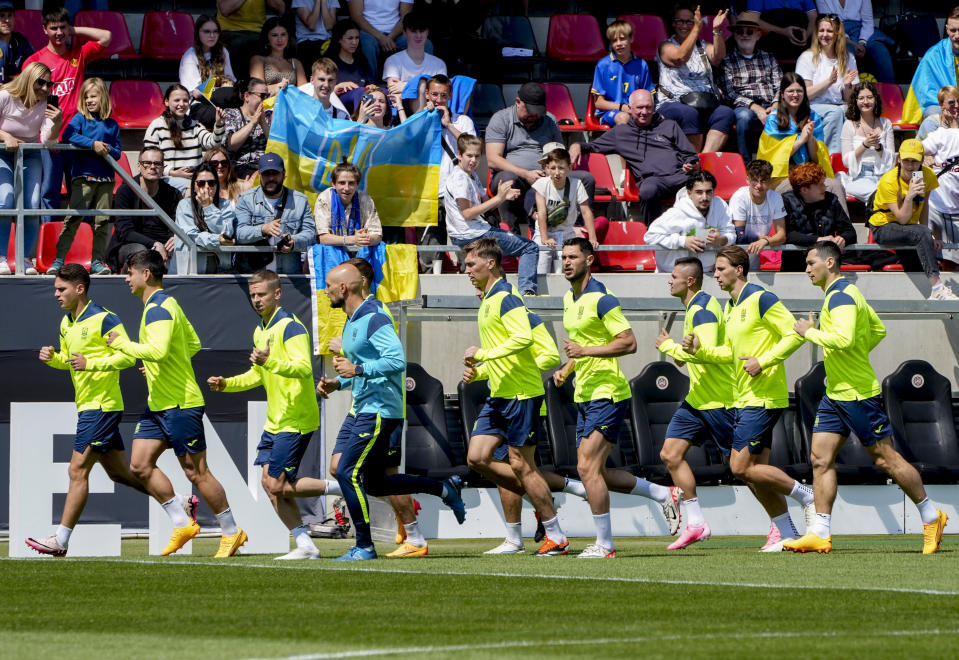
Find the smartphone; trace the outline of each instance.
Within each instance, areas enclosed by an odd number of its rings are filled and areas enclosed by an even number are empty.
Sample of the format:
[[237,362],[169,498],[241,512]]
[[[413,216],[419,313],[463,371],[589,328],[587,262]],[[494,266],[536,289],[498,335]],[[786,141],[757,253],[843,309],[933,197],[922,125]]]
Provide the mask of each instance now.
[[912,172],[912,180],[917,181],[921,181],[923,180],[923,176],[921,170],[917,171]]
[[364,105],[370,102],[372,102],[373,98],[372,94],[371,93],[367,93],[362,96],[361,100],[361,104]]
[[59,97],[52,94],[49,94],[47,98],[47,105],[54,107],[59,107]]

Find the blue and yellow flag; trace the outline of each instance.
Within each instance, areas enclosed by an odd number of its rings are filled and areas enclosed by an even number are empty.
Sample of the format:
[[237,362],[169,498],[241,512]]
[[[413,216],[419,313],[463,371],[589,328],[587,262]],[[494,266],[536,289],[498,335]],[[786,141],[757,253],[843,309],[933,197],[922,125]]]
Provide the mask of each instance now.
[[437,225],[439,169],[443,151],[440,140],[442,129],[438,113],[423,111],[414,115],[398,126],[385,130],[329,117],[315,98],[291,86],[277,94],[267,151],[279,154],[286,166],[286,185],[307,195],[313,206],[317,194],[332,184],[330,177],[333,169],[344,157],[359,168],[362,176],[359,188],[372,196],[383,225],[407,227]]
[[[793,154],[792,149],[798,136],[798,132],[795,123],[790,120],[790,127],[785,130],[779,129],[777,119],[777,111],[773,111],[768,117],[760,138],[757,159],[765,160],[771,163],[773,167],[772,178],[789,177],[790,163],[799,164],[810,161],[808,150],[804,145]],[[829,151],[825,144],[821,118],[813,111],[810,117],[814,124],[813,136],[817,143],[817,163],[825,170],[827,177],[834,178],[834,173],[831,165]]]
[[212,103],[211,97],[216,88],[215,81],[216,83],[216,77],[210,77],[198,85],[196,89],[206,100]]
[[931,106],[938,106],[938,92],[943,86],[950,85],[957,86],[957,75],[954,63],[954,56],[950,39],[944,39],[928,50],[922,58],[914,75],[903,106],[902,119],[903,124],[920,124],[923,119],[923,110]]

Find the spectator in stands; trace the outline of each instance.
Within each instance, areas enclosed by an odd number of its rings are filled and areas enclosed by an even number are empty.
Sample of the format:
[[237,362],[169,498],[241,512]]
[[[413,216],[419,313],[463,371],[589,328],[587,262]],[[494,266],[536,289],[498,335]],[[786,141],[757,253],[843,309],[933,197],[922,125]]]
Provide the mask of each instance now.
[[766,33],[759,44],[762,49],[772,53],[780,61],[793,61],[806,48],[815,32],[815,21],[817,17],[817,11],[813,0],[748,0],[744,17],[759,23]]
[[840,137],[845,109],[844,104],[851,96],[851,88],[858,80],[857,64],[854,56],[847,49],[843,25],[835,15],[824,15],[819,17],[816,23],[817,32],[810,49],[800,55],[796,64],[796,73],[804,79],[811,109],[821,117],[823,123],[824,141],[830,153],[840,153]]
[[167,89],[164,96],[165,109],[161,116],[151,122],[144,135],[144,146],[152,146],[160,148],[164,155],[166,181],[181,191],[185,190],[196,166],[202,161],[202,151],[222,142],[224,134],[223,112],[222,108],[216,108],[214,130],[210,132],[200,124],[187,116],[190,100],[189,91],[181,84],[172,84]]
[[[234,86],[236,79],[233,71],[229,52],[220,38],[221,34],[220,26],[215,17],[202,15],[195,21],[194,45],[185,52],[180,61],[179,72],[179,82],[190,92],[192,99],[190,115],[195,121],[199,121],[209,130],[214,125],[216,107],[225,107],[230,104],[235,94]],[[201,85],[212,78],[214,90],[207,100],[200,89]]]
[[[946,243],[959,243],[959,130],[936,130],[922,141],[925,153],[925,163],[937,173],[939,186],[928,195],[929,217],[930,228]],[[955,264],[959,263],[959,249],[943,250],[943,258]]]
[[625,123],[629,120],[628,99],[631,93],[637,89],[652,91],[655,87],[646,62],[633,54],[632,48],[633,38],[633,27],[628,21],[616,20],[607,27],[606,34],[610,47],[609,55],[600,60],[596,67],[590,92],[595,98],[593,103],[599,112],[596,117],[601,123],[611,126],[617,123]]
[[14,31],[15,23],[14,3],[10,0],[0,0],[0,58],[0,84],[10,81],[21,71],[27,57],[33,54],[34,50],[28,39],[23,34]]
[[496,184],[496,195],[485,200],[484,188],[475,173],[481,156],[482,141],[479,137],[463,134],[457,140],[459,162],[447,179],[443,197],[446,214],[447,231],[450,241],[459,247],[464,247],[478,238],[495,238],[506,256],[519,256],[519,288],[524,295],[536,295],[538,288],[536,273],[539,248],[532,241],[495,226],[483,215],[519,197],[519,190],[513,187],[513,180],[507,179]]
[[[133,253],[154,249],[168,265],[175,246],[174,233],[158,216],[115,216],[115,229],[107,254],[107,261],[115,272],[126,271],[125,263]],[[159,148],[147,146],[140,151],[138,164],[139,174],[134,177],[137,186],[156,203],[173,223],[177,206],[182,197],[182,192],[166,183],[163,178],[164,166],[163,153]],[[114,201],[114,209],[142,210],[152,208],[144,203],[128,184],[124,183],[117,190]]]
[[[402,0],[349,0],[350,17],[361,29],[361,47],[366,59],[374,73],[378,73],[382,64],[382,58],[390,55],[406,47],[406,39],[403,33],[402,18],[413,9],[413,3]],[[427,43],[426,52],[432,53],[432,44]]]
[[[5,147],[0,153],[0,208],[11,209],[15,207],[14,186],[15,153],[21,143],[35,143],[40,141],[48,145],[56,143],[63,114],[58,107],[47,103],[51,88],[51,71],[45,64],[34,62],[27,65],[19,76],[0,90],[0,135]],[[23,193],[24,207],[32,209],[40,209],[42,165],[40,151],[26,151],[23,155]],[[0,275],[7,275],[11,273],[6,257],[11,229],[15,216],[0,217]],[[33,255],[39,231],[40,218],[27,216],[24,220],[24,255]],[[27,274],[38,274],[31,258],[24,261]]]
[[296,58],[301,62],[311,63],[323,56],[324,45],[331,37],[330,31],[336,20],[336,11],[340,6],[339,0],[292,0],[290,6],[295,16]]
[[569,150],[574,168],[578,165],[582,153],[617,154],[623,158],[637,182],[642,220],[648,225],[661,214],[660,201],[669,198],[686,183],[690,174],[700,167],[697,154],[677,123],[655,112],[652,96],[647,90],[636,90],[631,95],[629,101],[631,120],[625,124],[615,126],[595,140],[587,143],[574,143]]
[[[736,120],[732,109],[725,105],[714,82],[713,67],[719,66],[726,54],[721,31],[714,28],[713,42],[707,45],[699,36],[703,24],[698,4],[693,8],[686,4],[677,4],[674,10],[674,34],[660,45],[656,57],[659,68],[659,80],[656,110],[665,117],[674,120],[679,124],[696,151],[719,152],[722,148]],[[729,11],[723,10],[714,18],[714,25],[720,25]]]
[[[447,71],[446,64],[439,58],[426,52],[425,47],[428,40],[429,28],[426,14],[415,10],[406,14],[402,20],[407,47],[386,59],[383,69],[383,78],[391,94],[402,93],[408,82],[414,79],[420,80],[421,76],[446,75]],[[425,83],[421,81],[418,87],[417,99],[410,105],[411,112],[417,112],[426,105],[425,90]]]
[[[500,219],[508,225],[512,231],[518,233],[520,221],[526,217],[523,197],[535,181],[546,176],[539,163],[543,148],[547,143],[564,141],[554,118],[546,113],[546,94],[542,84],[528,81],[519,88],[514,105],[496,112],[492,117],[486,129],[486,155],[488,167],[495,172],[490,185],[490,190],[498,190],[500,182],[511,181],[513,190],[519,190],[520,196],[515,199],[511,197],[499,207]],[[595,178],[587,171],[572,171],[569,176],[579,179],[586,189],[591,205],[595,188]]]
[[217,18],[223,30],[221,37],[227,48],[234,53],[238,70],[242,72],[248,71],[250,57],[255,53],[260,31],[266,20],[267,5],[272,12],[281,17],[285,12],[285,0],[217,0],[216,4],[218,12]]
[[[583,216],[587,237],[594,248],[598,247],[594,217],[588,202],[588,196],[582,184],[574,178],[568,176],[571,166],[569,153],[561,143],[554,143],[544,146],[544,155],[539,161],[547,175],[539,179],[532,185],[533,201],[531,212],[535,219],[532,239],[536,244],[553,248],[562,247],[566,240],[580,235],[574,226],[578,217]],[[552,263],[555,267],[551,272],[559,272],[561,261],[557,252],[539,251],[537,274],[548,274]]]
[[647,245],[657,245],[670,248],[666,251],[656,251],[657,272],[666,273],[671,272],[676,259],[693,256],[700,258],[705,272],[712,272],[715,265],[715,251],[706,249],[735,243],[736,233],[730,220],[726,203],[720,198],[715,196],[716,179],[710,172],[698,171],[688,176],[685,185],[686,194],[677,196],[675,205],[650,224],[645,237]]
[[750,271],[758,272],[760,265],[760,251],[781,245],[786,241],[785,219],[786,213],[782,196],[779,192],[769,189],[773,167],[769,162],[762,160],[753,160],[746,165],[747,185],[735,191],[730,198],[728,212],[736,234],[736,244],[743,245],[750,257]]
[[[837,196],[826,189],[826,171],[816,163],[805,163],[790,171],[789,180],[792,190],[782,195],[786,211],[786,240],[787,244],[810,247],[820,240],[832,241],[842,250],[856,243],[856,232]],[[796,272],[805,270],[805,253],[801,251],[784,251],[782,255],[782,272]]]
[[353,113],[359,106],[359,101],[368,85],[377,83],[377,78],[360,47],[360,30],[356,23],[350,19],[344,19],[336,24],[333,28],[327,55],[338,67],[338,83],[335,90],[346,108]]
[[292,55],[293,49],[290,44],[289,32],[280,18],[272,17],[265,22],[261,31],[257,52],[250,60],[250,77],[264,80],[271,95],[275,96],[282,81],[298,86],[308,83],[302,63]]
[[[350,115],[339,98],[334,91],[337,86],[338,67],[330,58],[321,58],[312,64],[311,77],[307,84],[300,85],[298,89],[312,96],[320,102],[329,116],[336,119],[350,119]],[[280,84],[281,89],[287,85],[283,80]]]
[[383,89],[372,85],[367,88],[367,93],[362,96],[360,105],[351,118],[358,123],[369,126],[384,129],[390,128],[405,121],[407,117],[399,93],[388,96]]
[[838,173],[846,193],[866,203],[875,191],[881,176],[895,166],[895,149],[892,123],[886,118],[881,116],[882,102],[877,86],[871,82],[862,82],[853,86],[841,136],[841,148],[843,162],[849,173]]
[[314,208],[314,216],[318,242],[325,245],[342,245],[375,246],[382,241],[382,226],[372,198],[366,193],[357,189],[362,176],[357,166],[345,160],[336,165],[331,174],[332,186],[318,194]]
[[441,159],[439,183],[440,207],[442,213],[442,196],[447,178],[452,172],[457,160],[457,140],[461,134],[476,135],[476,129],[472,119],[466,113],[460,114],[453,113],[449,106],[452,95],[452,82],[446,75],[438,74],[431,77],[426,83],[427,110],[437,109],[440,113],[442,132],[442,142],[443,154]]
[[[25,59],[25,65],[34,62],[41,62],[50,69],[53,86],[49,93],[58,98],[59,107],[63,110],[61,133],[77,111],[77,96],[84,77],[85,67],[89,61],[103,56],[113,37],[108,30],[86,27],[75,28],[69,24],[67,11],[62,7],[53,6],[44,8],[42,15],[43,28],[48,40],[48,45]],[[41,154],[43,165],[43,181],[41,185],[41,200],[44,208],[58,208],[63,181],[64,165],[62,152],[44,150]],[[80,46],[78,36],[86,37],[91,40]],[[68,46],[69,37],[74,37],[72,43]],[[44,217],[45,223],[53,218]]]
[[[176,209],[176,222],[197,246],[197,262],[196,273],[201,274],[231,272],[231,254],[221,250],[221,246],[231,246],[235,244],[236,217],[232,205],[220,195],[220,186],[216,170],[208,163],[201,163],[193,173],[188,196],[181,199]],[[177,238],[176,247],[177,272],[186,272],[189,264],[189,252],[187,244]]]
[[854,54],[859,62],[867,53],[873,64],[873,70],[878,81],[891,83],[895,82],[895,77],[890,49],[895,46],[895,40],[874,27],[872,0],[816,0],[816,5],[820,16],[830,14],[835,15],[841,20],[848,40],[853,46]]
[[[78,110],[63,133],[63,141],[78,147],[93,150],[73,154],[71,195],[69,205],[73,209],[111,209],[116,175],[114,169],[102,157],[108,154],[116,161],[121,157],[120,129],[118,123],[110,117],[112,109],[106,85],[102,79],[94,77],[85,80],[80,90]],[[104,261],[110,235],[111,219],[108,215],[93,217],[93,237],[90,275],[109,275],[113,271]],[[83,216],[66,216],[56,246],[56,257],[46,274],[55,275],[64,264],[78,229],[83,220]]]
[[[237,224],[236,239],[237,244],[267,244],[275,247],[275,259],[266,265],[282,274],[299,274],[303,272],[303,254],[315,241],[315,225],[306,195],[284,186],[285,168],[282,160],[276,153],[268,152],[261,157],[259,164],[260,185],[243,193],[236,207]],[[237,259],[237,269],[245,273],[250,265],[249,260]]]
[[254,174],[241,181],[237,176],[228,150],[223,145],[217,145],[203,153],[203,162],[208,163],[214,168],[218,177],[220,197],[230,202],[231,208],[235,207],[240,195],[251,186],[254,179]]
[[762,129],[768,115],[775,109],[782,72],[779,64],[771,54],[755,48],[762,32],[757,22],[739,18],[732,27],[735,47],[722,62],[718,84],[722,95],[732,103],[736,121],[737,149],[745,162],[750,162],[753,151],[749,143],[749,132],[754,129]]
[[[911,82],[910,96],[914,96],[924,117],[929,117],[940,113],[942,109],[937,103],[938,92],[944,86],[957,84],[956,59],[959,55],[959,6],[955,6],[946,18],[945,29],[948,37],[940,41],[929,49],[922,57]],[[907,96],[907,106],[904,110],[908,109],[909,101]]]
[[260,157],[265,153],[273,114],[273,110],[263,108],[263,101],[270,96],[266,83],[260,78],[251,78],[243,95],[243,103],[240,108],[233,108],[224,110],[224,143],[230,151],[238,177],[251,180],[256,174]]
[[931,133],[941,127],[950,128],[959,128],[959,88],[952,85],[947,85],[939,90],[937,97],[940,110],[939,114],[934,114],[924,119],[918,130],[917,136],[920,140],[924,140]]

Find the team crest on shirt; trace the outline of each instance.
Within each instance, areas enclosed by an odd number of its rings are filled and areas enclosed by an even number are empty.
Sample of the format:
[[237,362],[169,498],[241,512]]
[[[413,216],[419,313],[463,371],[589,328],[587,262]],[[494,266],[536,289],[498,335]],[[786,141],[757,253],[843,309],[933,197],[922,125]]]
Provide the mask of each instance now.
[[578,319],[582,319],[582,318],[584,314],[584,307],[585,306],[581,305],[578,307],[577,318]]
[[79,59],[77,58],[72,58],[70,63],[71,67],[77,67],[79,63]]
[[85,340],[87,338],[88,334],[88,328],[84,327],[81,330],[81,338]]
[[741,311],[741,319],[740,317],[741,322],[745,322],[746,318],[746,310],[744,307]]
[[352,337],[353,341],[355,341],[357,337],[358,331],[357,327],[352,330]]

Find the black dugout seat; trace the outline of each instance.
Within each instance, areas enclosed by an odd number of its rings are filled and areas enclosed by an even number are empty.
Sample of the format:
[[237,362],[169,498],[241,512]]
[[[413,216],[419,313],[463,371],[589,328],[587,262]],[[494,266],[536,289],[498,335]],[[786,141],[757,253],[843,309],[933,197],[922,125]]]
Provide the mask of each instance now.
[[428,373],[418,364],[408,362],[406,372],[406,411],[407,421],[405,455],[405,464],[407,473],[423,475],[437,479],[445,479],[453,475],[464,477],[468,471],[466,464],[465,448],[461,442],[457,442],[450,438],[445,417],[443,384]]

